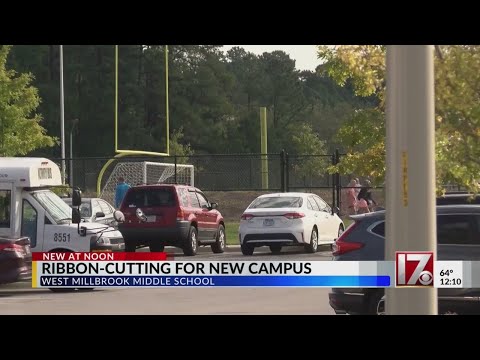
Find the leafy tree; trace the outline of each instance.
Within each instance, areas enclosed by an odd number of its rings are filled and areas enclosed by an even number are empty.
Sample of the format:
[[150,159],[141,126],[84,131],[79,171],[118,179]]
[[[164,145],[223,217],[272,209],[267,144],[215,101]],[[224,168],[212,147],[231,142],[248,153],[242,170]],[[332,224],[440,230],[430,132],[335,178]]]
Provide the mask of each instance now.
[[38,148],[55,146],[56,139],[46,135],[46,131],[40,124],[42,119],[40,115],[34,113],[40,102],[40,100],[37,89],[31,85],[34,76],[28,73],[18,74],[13,70],[7,70],[6,65],[8,56],[11,46],[3,45],[0,48],[0,154],[3,156],[10,156],[25,155]]
[[[436,139],[437,141],[436,152],[437,183],[440,189],[444,183],[455,183],[477,192],[480,173],[480,107],[477,100],[480,93],[480,75],[478,71],[480,60],[480,46],[436,46],[435,56]],[[324,71],[342,86],[349,78],[354,86],[356,94],[360,96],[376,96],[379,101],[378,106],[371,111],[356,113],[339,131],[338,136],[349,154],[343,158],[338,166],[329,170],[333,172],[338,170],[345,174],[352,173],[362,176],[373,176],[379,183],[385,179],[385,149],[384,104],[386,84],[385,79],[385,46],[368,46],[345,46],[331,47],[319,46],[319,57],[327,62]]]
[[188,164],[188,156],[194,155],[194,151],[191,148],[190,143],[182,144],[184,135],[183,134],[183,130],[182,128],[175,130],[170,138],[170,155],[174,155],[178,156],[177,161],[179,163]]
[[315,177],[319,178],[326,175],[326,169],[331,157],[325,156],[311,156],[314,155],[327,155],[325,141],[321,140],[318,135],[313,130],[310,124],[303,123],[303,124],[292,126],[289,127],[288,131],[291,135],[291,149],[288,150],[295,154],[306,156],[302,160],[294,165],[296,174],[309,178]]

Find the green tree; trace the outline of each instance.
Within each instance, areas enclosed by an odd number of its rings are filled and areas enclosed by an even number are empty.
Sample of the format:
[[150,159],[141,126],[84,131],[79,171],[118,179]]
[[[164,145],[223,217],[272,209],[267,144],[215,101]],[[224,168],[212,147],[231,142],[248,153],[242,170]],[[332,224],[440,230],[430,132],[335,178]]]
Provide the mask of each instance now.
[[170,155],[174,155],[178,156],[177,161],[178,163],[187,164],[189,160],[188,157],[194,154],[194,152],[191,147],[189,143],[184,143],[183,138],[184,138],[183,129],[181,128],[177,130],[174,130],[172,135],[170,138],[170,142],[169,147],[170,151]]
[[38,148],[47,147],[51,147],[55,145],[56,139],[46,135],[46,131],[40,124],[42,119],[40,115],[34,113],[40,103],[40,99],[37,89],[31,85],[34,76],[28,73],[18,74],[13,70],[7,70],[6,65],[8,56],[11,46],[1,44],[0,49],[0,154],[3,156],[10,156],[25,155]]
[[[480,74],[477,69],[480,62],[480,46],[462,46],[435,46],[435,88],[436,110],[436,155],[437,183],[440,190],[445,183],[454,183],[465,187],[471,191],[477,192],[480,175],[480,114],[478,99],[480,92]],[[383,181],[385,174],[385,128],[383,124],[385,118],[384,105],[386,84],[385,79],[385,46],[343,46],[333,47],[319,46],[318,56],[328,63],[323,70],[341,85],[348,79],[352,80],[356,93],[360,96],[376,96],[379,100],[378,107],[360,116],[360,126],[353,126],[359,120],[359,116],[354,116],[343,126],[338,135],[349,155],[343,158],[338,167],[331,167],[331,171],[340,171],[345,174],[354,173],[363,176],[375,176],[377,181]]]
[[291,134],[291,146],[288,150],[292,153],[305,156],[301,161],[294,164],[294,169],[297,175],[311,179],[314,177],[318,178],[326,175],[326,170],[331,157],[323,156],[327,154],[325,141],[320,139],[317,133],[315,133],[310,124],[304,123],[302,124],[296,124],[288,128],[288,133]]

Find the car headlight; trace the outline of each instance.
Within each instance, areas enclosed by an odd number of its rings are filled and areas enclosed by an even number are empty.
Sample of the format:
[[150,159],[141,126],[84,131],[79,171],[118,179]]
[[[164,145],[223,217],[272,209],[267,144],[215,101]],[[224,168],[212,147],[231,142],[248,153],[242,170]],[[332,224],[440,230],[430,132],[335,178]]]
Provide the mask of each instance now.
[[111,243],[110,244],[110,239],[106,237],[101,236],[97,241],[97,244],[102,245],[110,245]]

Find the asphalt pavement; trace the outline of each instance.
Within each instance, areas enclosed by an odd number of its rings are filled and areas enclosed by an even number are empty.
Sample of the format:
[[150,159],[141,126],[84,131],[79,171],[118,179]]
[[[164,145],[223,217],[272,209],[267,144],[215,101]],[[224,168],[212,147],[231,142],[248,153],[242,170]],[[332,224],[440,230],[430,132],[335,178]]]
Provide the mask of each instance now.
[[[43,289],[31,289],[30,281],[0,286],[0,315],[13,314],[44,315],[52,314],[71,315],[99,315],[130,314],[153,315],[172,314],[185,315],[198,314],[202,315],[241,314],[314,314],[334,315],[333,311],[328,304],[328,288],[309,289],[295,288],[201,288],[97,289],[88,292],[56,293]],[[237,246],[229,247],[224,254],[213,254],[209,247],[200,248],[196,257],[187,257],[178,249],[167,247],[166,252],[173,252],[175,260],[192,261],[291,261],[295,260],[318,261],[330,261],[332,257],[329,247],[325,247],[315,254],[307,254],[300,248],[287,248],[278,255],[272,255],[268,248],[257,248],[253,256],[243,256]]]

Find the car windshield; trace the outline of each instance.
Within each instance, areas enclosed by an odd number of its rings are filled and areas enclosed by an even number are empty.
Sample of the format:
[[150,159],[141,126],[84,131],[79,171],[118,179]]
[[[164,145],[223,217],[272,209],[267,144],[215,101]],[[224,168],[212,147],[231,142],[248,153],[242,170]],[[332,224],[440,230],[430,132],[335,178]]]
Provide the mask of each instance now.
[[92,215],[92,211],[91,207],[90,202],[82,202],[82,203],[80,206],[80,211],[81,217],[91,217]]
[[70,222],[72,214],[71,207],[56,194],[49,190],[42,191],[37,191],[32,193],[32,195],[40,204],[51,216],[56,223]]
[[[80,206],[79,208],[81,217],[83,218],[87,218],[92,216],[92,212],[90,200],[86,201],[83,201]],[[72,207],[72,203],[71,199],[64,199],[65,202],[71,207]]]
[[300,208],[303,203],[303,199],[300,197],[292,197],[280,196],[278,197],[265,197],[257,198],[249,207],[250,209],[273,208]]

